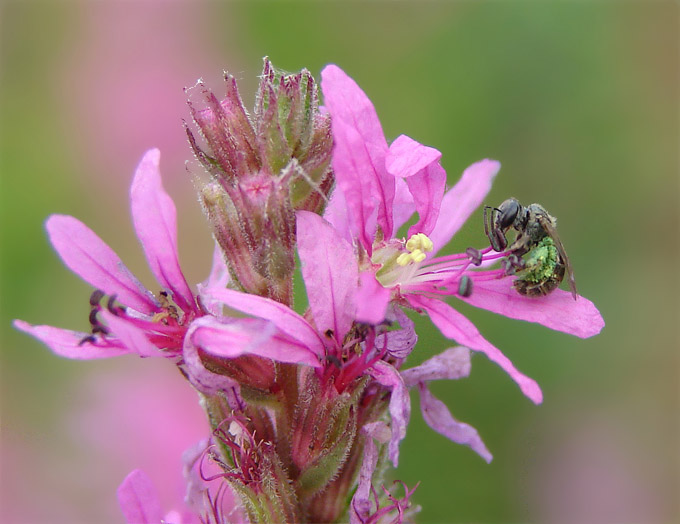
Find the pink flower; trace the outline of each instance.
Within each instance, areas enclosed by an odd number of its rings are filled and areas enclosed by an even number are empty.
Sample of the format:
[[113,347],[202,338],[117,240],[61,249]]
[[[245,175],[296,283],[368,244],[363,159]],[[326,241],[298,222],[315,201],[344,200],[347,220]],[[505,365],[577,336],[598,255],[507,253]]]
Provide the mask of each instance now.
[[[97,289],[90,299],[92,333],[77,332],[44,325],[32,325],[20,320],[14,322],[15,327],[39,339],[58,355],[78,359],[105,358],[134,352],[142,356],[162,356],[174,358],[181,354],[185,334],[192,321],[208,312],[209,304],[203,303],[191,290],[180,268],[177,249],[176,211],[173,201],[163,189],[159,169],[160,152],[154,148],[145,154],[135,174],[130,193],[133,222],[150,267],[162,289],[158,295],[154,295],[139,282],[110,247],[85,225],[74,217],[63,215],[52,215],[45,224],[51,243],[67,267]],[[216,254],[209,284],[226,283],[226,274],[220,257]],[[109,295],[104,308],[100,303],[105,295]]]
[[[593,303],[582,297],[573,301],[569,293],[558,290],[543,298],[526,298],[513,289],[511,279],[499,278],[499,272],[473,271],[473,257],[463,254],[435,257],[436,252],[444,246],[485,197],[501,165],[496,161],[484,160],[469,167],[455,186],[445,193],[446,175],[439,162],[441,153],[402,134],[388,146],[373,105],[357,84],[335,65],[329,65],[322,72],[322,87],[325,105],[331,116],[335,144],[333,164],[337,185],[325,217],[356,249],[362,285],[357,295],[359,305],[358,320],[374,323],[381,322],[390,303],[402,305],[427,314],[445,336],[473,350],[483,352],[506,371],[530,399],[537,403],[542,402],[542,393],[535,381],[521,373],[501,351],[485,339],[470,321],[443,300],[450,295],[472,304],[514,318],[534,322],[581,337],[589,337],[599,333],[605,323]],[[396,232],[410,217],[416,210],[420,219],[408,229],[408,241],[394,237]],[[499,254],[483,257],[490,249],[481,252],[484,260],[499,258]]]

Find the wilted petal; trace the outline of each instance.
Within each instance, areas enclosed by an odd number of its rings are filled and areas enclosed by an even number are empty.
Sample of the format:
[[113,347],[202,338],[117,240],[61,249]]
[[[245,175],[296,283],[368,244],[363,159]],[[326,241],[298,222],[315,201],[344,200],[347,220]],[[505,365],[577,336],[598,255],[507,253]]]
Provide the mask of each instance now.
[[118,501],[124,516],[128,524],[159,524],[162,520],[163,516],[158,495],[156,490],[150,478],[141,470],[134,470],[125,479],[118,489],[117,492]]
[[391,294],[390,289],[384,287],[376,280],[374,271],[366,271],[359,274],[359,287],[357,291],[356,302],[357,306],[356,315],[356,320],[360,322],[376,325],[382,322],[385,318],[387,307],[389,303]]
[[[500,169],[500,163],[493,160],[485,159],[469,166],[455,186],[444,195],[439,216],[435,227],[429,236],[435,247],[432,256],[442,247],[449,243],[452,237],[469,217],[481,204],[491,188],[493,180]],[[483,222],[481,215],[479,220],[480,228]]]
[[297,231],[298,251],[301,262],[301,269],[307,292],[309,303],[317,329],[323,334],[331,329],[335,338],[340,344],[354,321],[356,309],[356,295],[358,275],[357,262],[351,245],[337,234],[331,225],[319,216],[311,212],[299,211],[297,215]]
[[389,322],[397,321],[400,327],[399,329],[391,329],[379,335],[376,339],[375,343],[378,350],[386,348],[390,356],[399,359],[405,359],[409,355],[416,344],[418,339],[413,322],[400,308],[393,308],[387,318]]
[[484,339],[474,325],[465,317],[453,308],[441,300],[415,295],[407,295],[407,299],[410,304],[427,312],[433,323],[439,328],[443,335],[471,349],[485,353],[489,359],[496,363],[509,374],[514,381],[518,384],[523,393],[535,403],[538,404],[542,402],[542,393],[537,383],[517,370],[509,359],[497,348]]
[[323,341],[315,329],[300,315],[289,307],[271,299],[224,288],[212,288],[205,290],[207,294],[214,299],[232,309],[270,321],[281,331],[289,335],[299,341],[319,356],[323,356],[324,352]]
[[270,359],[281,362],[303,364],[315,367],[321,367],[318,355],[299,341],[291,338],[280,331],[272,323],[258,319],[241,319],[228,323],[224,323],[212,317],[203,317],[193,323],[191,331],[187,334],[193,344],[214,355],[227,358],[234,358],[244,355],[253,355]]
[[331,121],[334,143],[333,166],[338,186],[344,193],[350,211],[359,213],[357,217],[363,233],[360,237],[369,251],[374,231],[371,219],[377,220],[386,236],[392,236],[392,205],[395,191],[394,178],[385,171],[385,158],[388,148],[380,123],[373,105],[365,94],[354,81],[335,65],[330,65],[323,69],[321,83],[325,106],[331,115]]
[[419,221],[409,229],[409,236],[418,233],[429,234],[435,226],[439,214],[446,183],[446,173],[440,164],[441,153],[435,149],[421,144],[405,135],[400,135],[390,146],[386,161],[386,166],[389,173],[395,177],[405,179],[419,215]]
[[131,349],[124,347],[117,341],[108,341],[106,345],[100,346],[95,343],[81,342],[92,334],[67,330],[45,325],[32,325],[21,320],[16,320],[12,323],[16,328],[36,338],[45,344],[57,355],[72,359],[94,359],[114,357],[131,353]]
[[406,430],[410,416],[410,398],[406,387],[399,373],[394,367],[383,361],[378,361],[367,372],[380,384],[391,389],[391,393],[389,405],[389,410],[391,421],[391,437],[388,449],[389,457],[395,467],[398,465],[399,451],[399,444],[406,434]]
[[547,327],[583,338],[587,338],[598,334],[604,326],[604,321],[600,313],[591,301],[581,296],[574,300],[571,293],[558,289],[543,297],[527,297],[519,294],[513,287],[511,278],[474,281],[474,290],[470,297],[461,299],[475,306],[512,318],[541,324]]
[[421,382],[444,379],[456,379],[468,377],[471,369],[470,354],[469,348],[458,346],[449,349],[427,360],[418,366],[406,370],[401,372],[402,377],[407,387],[411,387]]
[[145,253],[149,266],[160,284],[172,292],[175,303],[184,311],[195,310],[195,305],[193,295],[180,268],[178,257],[177,241],[176,208],[171,198],[163,189],[159,168],[160,150],[152,149],[145,154],[137,169],[130,191],[131,204],[134,226]]
[[366,438],[363,453],[363,458],[359,474],[358,485],[351,502],[350,519],[350,524],[363,523],[372,511],[372,477],[376,469],[379,456],[379,448],[376,441],[382,444],[386,443],[390,438],[390,429],[383,421],[377,421],[365,425],[361,430]]
[[472,426],[458,421],[453,417],[445,404],[441,401],[433,396],[424,383],[419,383],[418,388],[420,393],[421,409],[424,419],[429,426],[436,431],[456,443],[468,446],[481,456],[487,463],[491,462],[493,457],[484,444],[478,433]]
[[165,356],[158,347],[149,341],[144,330],[138,327],[132,322],[124,318],[119,317],[106,310],[103,310],[99,313],[110,329],[113,334],[117,337],[124,346],[143,357],[161,356]]
[[46,227],[51,243],[67,267],[93,286],[109,295],[115,294],[120,302],[131,308],[146,314],[154,313],[158,307],[154,298],[144,286],[138,281],[112,249],[84,224],[75,218],[67,215],[51,215],[46,222]]

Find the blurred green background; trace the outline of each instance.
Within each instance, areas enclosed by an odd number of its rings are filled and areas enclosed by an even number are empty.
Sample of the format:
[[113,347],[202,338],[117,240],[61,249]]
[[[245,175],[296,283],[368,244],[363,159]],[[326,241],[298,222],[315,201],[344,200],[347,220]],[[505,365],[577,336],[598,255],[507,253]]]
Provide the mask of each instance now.
[[[120,522],[114,490],[125,475],[190,426],[163,423],[163,409],[191,409],[168,395],[162,381],[181,381],[163,362],[128,359],[81,363],[61,359],[10,326],[11,318],[87,330],[89,288],[64,268],[46,241],[42,223],[53,212],[76,215],[97,232],[153,290],[153,282],[133,233],[126,197],[134,168],[146,148],[161,147],[165,185],[178,204],[180,253],[189,281],[202,281],[210,266],[211,240],[183,162],[191,157],[180,122],[188,116],[182,89],[201,77],[219,91],[223,68],[237,75],[246,104],[250,106],[264,54],[285,70],[309,69],[316,75],[326,63],[335,62],[355,78],[375,104],[389,140],[403,133],[440,150],[452,184],[467,165],[484,157],[499,159],[503,166],[487,202],[496,205],[511,194],[525,203],[540,202],[555,216],[576,273],[579,290],[599,307],[607,324],[602,334],[588,341],[466,307],[462,309],[486,336],[544,388],[545,402],[534,407],[498,368],[477,355],[470,378],[432,386],[456,417],[475,426],[496,458],[490,465],[427,428],[415,406],[397,475],[410,485],[422,481],[414,499],[423,506],[419,522],[494,523],[542,522],[607,523],[678,521],[678,408],[679,290],[678,223],[678,4],[674,2],[241,2],[3,2],[0,10],[2,281],[2,521],[7,522],[93,523]],[[111,405],[141,390],[160,421],[137,425]],[[420,321],[420,343],[411,363],[426,359],[449,345],[426,321]],[[481,209],[454,240],[454,251],[484,244]],[[163,471],[180,471],[175,456]]]

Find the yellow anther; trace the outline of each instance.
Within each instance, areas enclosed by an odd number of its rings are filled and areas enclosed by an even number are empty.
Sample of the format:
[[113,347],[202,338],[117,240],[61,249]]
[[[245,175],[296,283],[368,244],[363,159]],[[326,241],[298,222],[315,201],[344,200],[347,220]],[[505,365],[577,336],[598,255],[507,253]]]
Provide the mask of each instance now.
[[407,241],[405,246],[408,251],[413,252],[419,250],[425,252],[429,252],[433,250],[433,244],[427,235],[421,233],[413,235]]
[[413,261],[417,263],[421,262],[426,259],[426,254],[422,251],[420,249],[416,249],[411,253],[411,257]]
[[397,257],[396,262],[399,266],[405,266],[411,263],[411,254],[409,253],[402,253]]
[[152,322],[159,322],[164,320],[171,316],[171,314],[167,311],[163,311],[155,314],[152,318]]

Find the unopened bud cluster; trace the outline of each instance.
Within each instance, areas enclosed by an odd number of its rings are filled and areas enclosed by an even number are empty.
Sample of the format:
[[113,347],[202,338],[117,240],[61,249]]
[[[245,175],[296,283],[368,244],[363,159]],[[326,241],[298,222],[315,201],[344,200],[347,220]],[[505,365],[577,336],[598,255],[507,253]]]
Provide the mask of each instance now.
[[209,175],[209,181],[199,181],[201,201],[213,228],[214,235],[224,254],[234,281],[246,292],[268,297],[289,305],[292,300],[292,280],[295,263],[295,210],[304,210],[321,213],[327,201],[333,182],[331,166],[332,139],[329,116],[319,111],[317,85],[308,70],[293,74],[281,73],[266,58],[252,115],[245,109],[233,75],[225,74],[226,96],[221,100],[201,82],[189,90],[189,106],[202,143],[187,125],[186,130],[194,153]]

